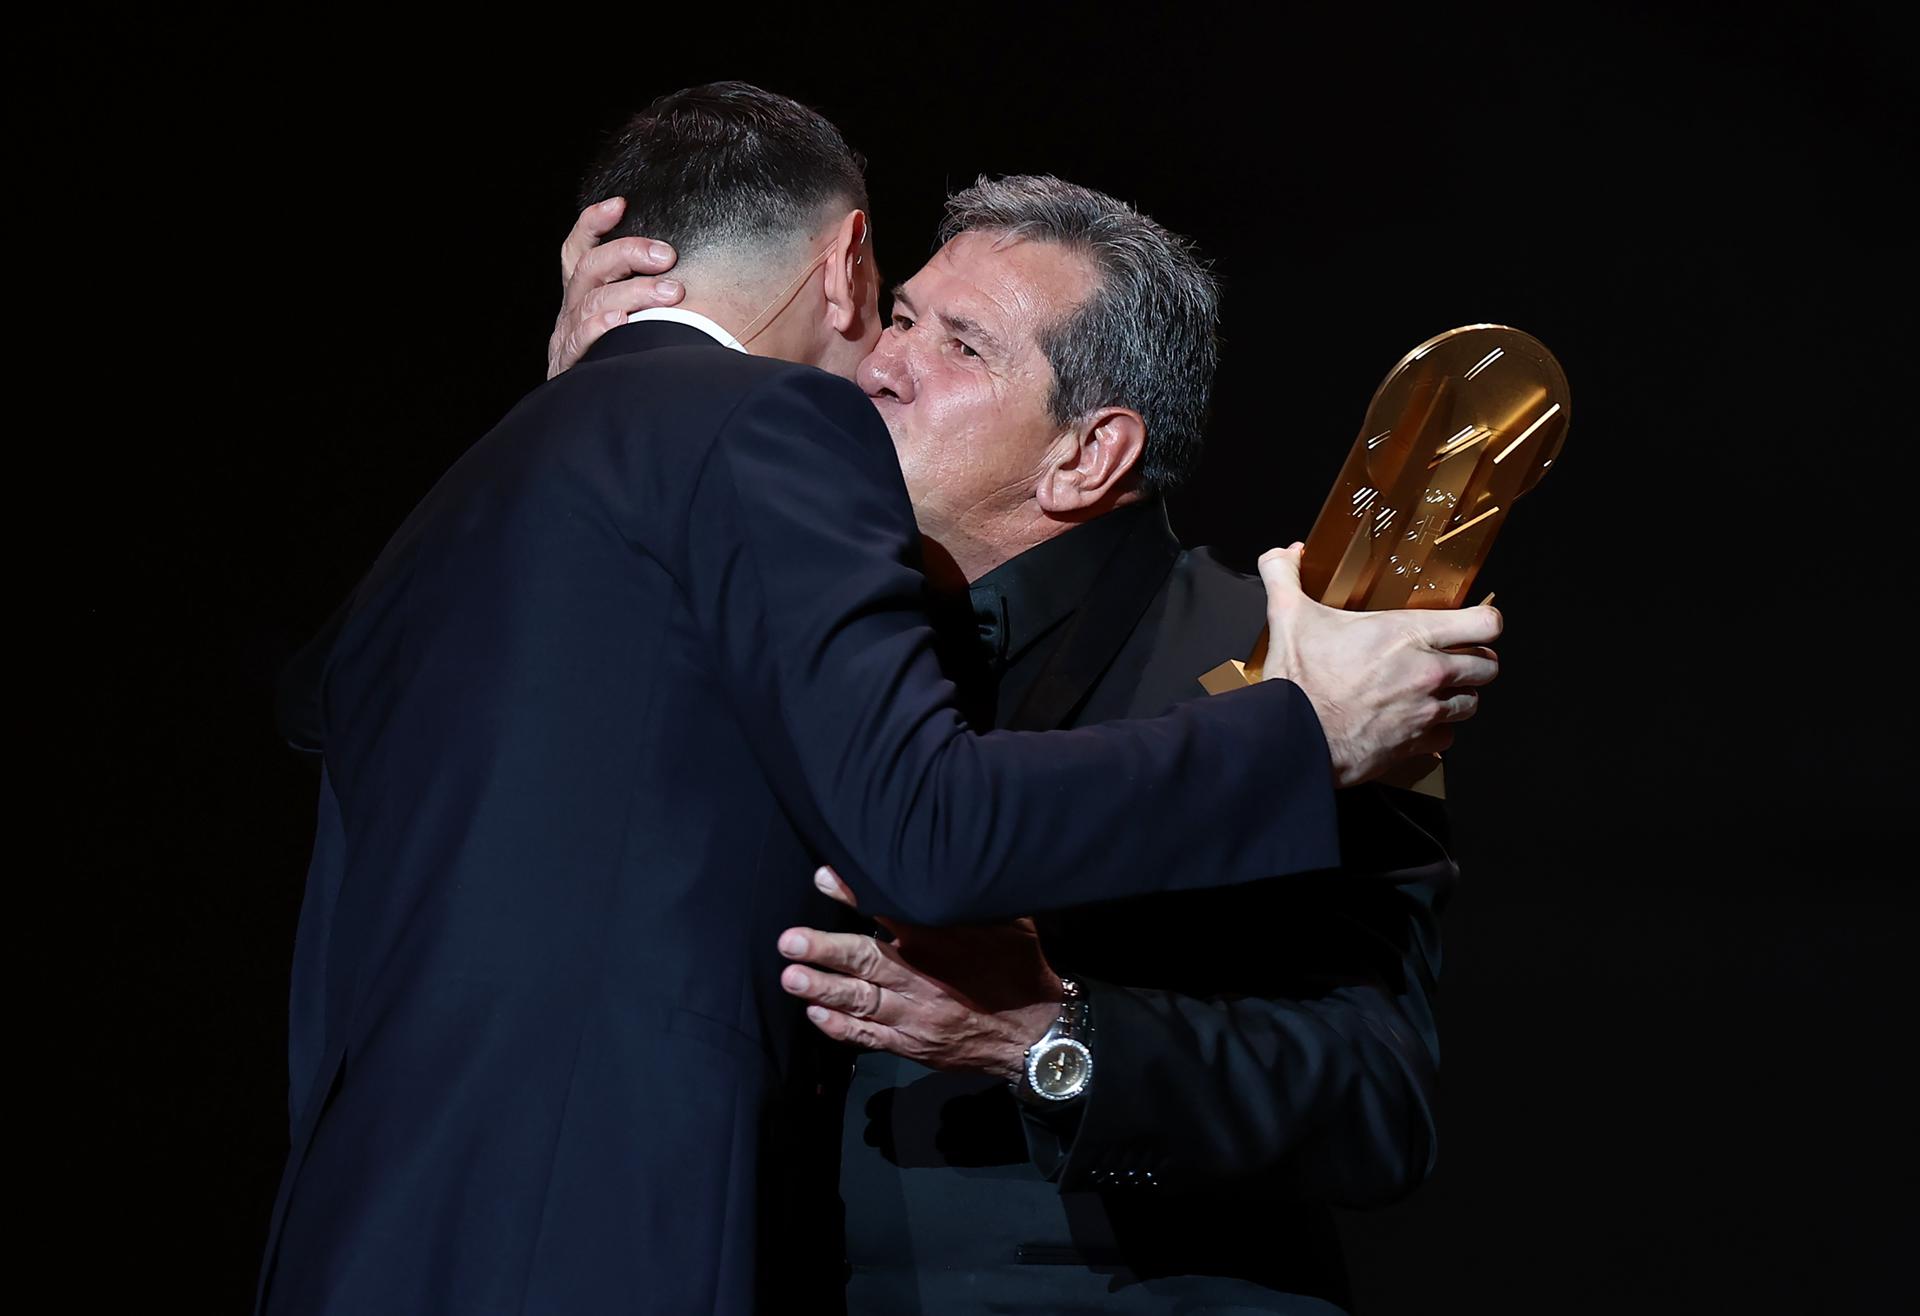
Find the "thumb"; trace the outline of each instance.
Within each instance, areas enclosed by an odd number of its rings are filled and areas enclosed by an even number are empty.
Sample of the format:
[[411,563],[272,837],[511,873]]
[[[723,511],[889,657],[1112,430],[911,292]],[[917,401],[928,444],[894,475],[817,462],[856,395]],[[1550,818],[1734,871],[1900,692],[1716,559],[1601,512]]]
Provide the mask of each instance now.
[[1290,601],[1301,596],[1302,590],[1300,580],[1303,545],[1297,542],[1288,547],[1269,549],[1259,557],[1257,565],[1259,574],[1266,587],[1270,604]]
[[627,202],[625,196],[615,195],[587,208],[580,217],[582,226],[596,238],[603,237],[618,225],[624,214]]
[[857,900],[851,890],[831,866],[823,866],[816,870],[813,879],[816,888],[834,900],[850,908],[857,908]]
[[581,259],[621,222],[626,206],[625,196],[614,196],[588,206],[581,212],[561,248],[561,273],[563,286],[570,281]]

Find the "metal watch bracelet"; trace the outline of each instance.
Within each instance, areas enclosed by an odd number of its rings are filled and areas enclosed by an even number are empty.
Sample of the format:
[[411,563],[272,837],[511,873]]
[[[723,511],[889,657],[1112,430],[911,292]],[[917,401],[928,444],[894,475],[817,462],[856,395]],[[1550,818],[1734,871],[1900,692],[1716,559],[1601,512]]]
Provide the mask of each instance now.
[[1017,1098],[1032,1105],[1049,1105],[1073,1100],[1083,1095],[1091,1082],[1093,1067],[1091,1044],[1093,1031],[1089,1004],[1077,983],[1062,976],[1063,999],[1058,1016],[1045,1034],[1025,1051],[1019,1077],[1009,1082]]

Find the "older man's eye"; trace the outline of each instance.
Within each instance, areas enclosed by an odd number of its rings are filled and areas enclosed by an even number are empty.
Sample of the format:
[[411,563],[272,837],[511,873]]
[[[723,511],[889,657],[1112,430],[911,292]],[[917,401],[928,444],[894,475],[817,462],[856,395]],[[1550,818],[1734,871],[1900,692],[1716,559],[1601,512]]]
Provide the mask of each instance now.
[[963,341],[955,339],[955,341],[964,355],[977,358],[979,353]]
[[915,321],[903,314],[895,313],[892,318],[892,326],[902,332],[910,331]]

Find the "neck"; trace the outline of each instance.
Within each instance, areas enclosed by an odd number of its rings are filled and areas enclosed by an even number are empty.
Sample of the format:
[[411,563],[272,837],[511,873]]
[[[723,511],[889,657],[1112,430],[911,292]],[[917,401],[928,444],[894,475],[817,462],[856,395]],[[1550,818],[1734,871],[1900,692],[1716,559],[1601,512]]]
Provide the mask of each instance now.
[[751,341],[746,341],[742,334],[754,314],[754,310],[744,310],[734,299],[699,299],[689,296],[680,303],[678,309],[704,316],[713,321],[739,340],[750,354],[810,365],[820,365],[818,345],[805,332],[806,326],[797,315],[790,313],[761,330]]
[[721,301],[703,300],[688,296],[675,309],[689,313],[701,315],[717,324],[737,339],[747,317],[739,313],[736,307]]
[[942,554],[971,583],[1023,553],[1086,522],[1143,500],[1147,496],[1134,487],[1103,498],[1091,506],[1058,512],[1046,512],[1033,497],[1013,509],[997,515],[972,508],[976,515],[944,518],[939,526],[930,526],[926,517],[921,518],[922,539],[939,546]]
[[1030,502],[1025,514],[1003,521],[989,521],[970,524],[964,521],[935,528],[922,527],[923,538],[939,547],[941,555],[968,584],[977,581],[1006,562],[1036,546],[1069,530],[1079,522],[1049,517]]

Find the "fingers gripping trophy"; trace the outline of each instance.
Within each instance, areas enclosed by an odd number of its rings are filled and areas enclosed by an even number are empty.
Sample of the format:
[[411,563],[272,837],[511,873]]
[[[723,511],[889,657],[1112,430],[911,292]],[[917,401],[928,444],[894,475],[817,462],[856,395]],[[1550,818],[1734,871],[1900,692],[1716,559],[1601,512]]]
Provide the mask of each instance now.
[[[1570,395],[1561,365],[1540,342],[1517,329],[1496,325],[1472,325],[1450,330],[1423,343],[1399,362],[1376,391],[1358,436],[1303,549],[1299,565],[1302,592],[1326,606],[1349,611],[1461,607],[1513,503],[1532,489],[1559,455],[1570,421]],[[1227,661],[1200,678],[1212,694],[1260,680],[1266,663],[1270,635],[1265,631],[1248,659]],[[1430,794],[1444,793],[1436,754],[1403,765],[1385,780]]]

